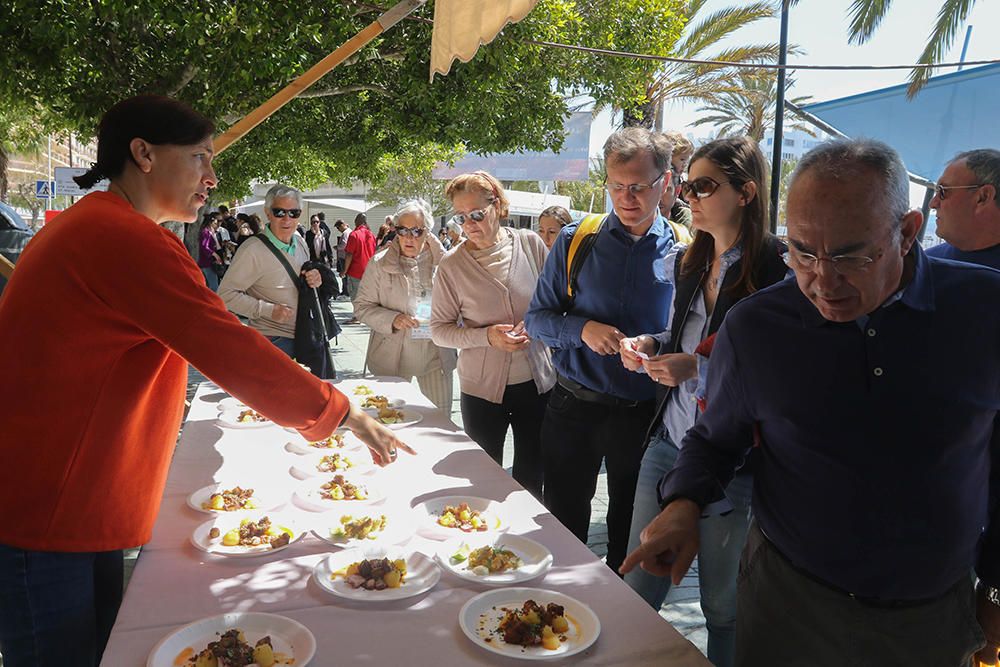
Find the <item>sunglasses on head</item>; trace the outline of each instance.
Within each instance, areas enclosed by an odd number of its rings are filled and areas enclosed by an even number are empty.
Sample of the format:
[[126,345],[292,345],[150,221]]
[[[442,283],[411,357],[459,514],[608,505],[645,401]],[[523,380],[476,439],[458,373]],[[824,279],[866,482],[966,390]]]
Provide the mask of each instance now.
[[283,218],[287,216],[293,219],[298,219],[302,213],[301,209],[289,209],[273,207],[271,209],[272,215],[277,218]]
[[418,228],[410,228],[399,226],[395,227],[396,234],[402,237],[409,237],[420,238],[426,233],[426,229],[422,227]]

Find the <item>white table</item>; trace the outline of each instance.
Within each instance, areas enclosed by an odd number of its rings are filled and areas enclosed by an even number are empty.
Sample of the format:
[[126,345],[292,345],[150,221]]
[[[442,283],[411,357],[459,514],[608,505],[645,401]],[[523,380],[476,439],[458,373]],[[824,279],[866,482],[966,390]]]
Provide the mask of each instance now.
[[[294,459],[282,446],[296,436],[275,426],[242,430],[223,428],[216,421],[216,403],[227,395],[212,385],[203,383],[193,401],[171,469],[153,536],[138,560],[101,665],[109,667],[142,666],[155,643],[176,628],[203,617],[233,611],[275,612],[297,620],[310,629],[319,643],[313,667],[336,665],[412,665],[416,666],[509,665],[522,662],[489,653],[468,640],[459,629],[458,616],[463,603],[487,589],[443,572],[439,584],[424,595],[406,600],[370,605],[344,601],[323,591],[311,579],[312,568],[333,548],[310,534],[281,552],[256,558],[225,558],[200,552],[190,542],[191,531],[210,517],[186,507],[187,495],[215,481],[246,480],[246,485],[274,486],[277,479],[289,493],[299,482],[287,471]],[[601,620],[602,632],[592,648],[563,662],[585,665],[661,665],[681,667],[711,667],[699,651],[647,605],[534,499],[410,384],[389,377],[377,380],[344,380],[337,386],[350,395],[361,381],[379,393],[401,398],[424,414],[423,421],[398,432],[419,453],[416,457],[401,453],[397,463],[379,471],[371,479],[392,492],[386,503],[414,504],[435,496],[468,495],[501,500],[512,531],[545,544],[554,555],[554,565],[545,577],[522,585],[558,590],[589,605]],[[408,545],[432,555],[439,543],[416,536]],[[289,502],[288,510],[310,515]]]

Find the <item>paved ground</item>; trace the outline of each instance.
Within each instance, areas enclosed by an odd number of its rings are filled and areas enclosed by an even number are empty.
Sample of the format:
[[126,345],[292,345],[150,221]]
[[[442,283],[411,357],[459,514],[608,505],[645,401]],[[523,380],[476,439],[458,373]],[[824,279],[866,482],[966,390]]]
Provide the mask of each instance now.
[[[681,585],[672,590],[659,613],[704,652],[707,638],[704,619],[698,601],[697,560],[690,573]],[[364,362],[368,339],[368,329],[362,325],[344,325],[344,330],[334,351],[335,364],[341,377],[363,377]],[[607,510],[607,496],[606,477],[602,471],[593,505],[592,521],[588,545],[595,554],[602,557],[606,554],[607,536],[604,521]],[[351,307],[349,303],[339,301],[335,307],[339,321],[344,322],[350,317]],[[193,368],[189,376],[188,399],[192,398],[198,383],[205,379]],[[455,383],[456,391],[453,406],[452,418],[457,424],[462,425],[458,396],[458,381],[456,376]],[[504,455],[504,465],[509,470],[512,460],[512,441],[509,433]],[[133,551],[127,555],[128,576],[137,553]]]

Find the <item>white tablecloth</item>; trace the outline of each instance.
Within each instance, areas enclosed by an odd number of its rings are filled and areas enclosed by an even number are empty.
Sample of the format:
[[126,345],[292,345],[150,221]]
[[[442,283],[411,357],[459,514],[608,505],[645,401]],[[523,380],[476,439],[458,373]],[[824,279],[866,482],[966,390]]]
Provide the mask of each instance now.
[[[296,456],[284,450],[284,443],[299,437],[275,426],[258,429],[229,429],[218,425],[216,403],[227,396],[213,385],[203,384],[193,401],[171,469],[151,542],[142,549],[101,665],[116,667],[143,665],[156,642],[177,628],[199,618],[232,611],[275,612],[300,621],[312,631],[319,645],[312,665],[396,665],[433,666],[513,664],[517,661],[492,654],[468,641],[458,626],[459,609],[471,598],[487,589],[443,572],[439,583],[426,594],[406,600],[370,605],[344,601],[323,591],[310,579],[313,566],[334,549],[310,534],[281,552],[256,558],[225,558],[200,552],[190,542],[192,530],[211,517],[188,508],[185,501],[190,492],[217,481],[245,480],[247,486],[284,488],[289,498],[298,481],[288,471]],[[370,479],[389,492],[386,514],[396,504],[409,506],[435,496],[466,495],[500,500],[512,531],[547,545],[555,557],[553,567],[545,577],[522,585],[557,590],[590,605],[603,625],[598,641],[586,652],[564,661],[584,665],[657,665],[702,667],[710,665],[697,649],[649,607],[550,514],[410,384],[391,378],[363,381],[377,392],[401,398],[424,415],[423,421],[398,432],[418,453],[417,457],[401,453],[397,463],[379,471]],[[406,545],[432,555],[439,543],[416,536]],[[346,380],[337,385],[349,394],[360,381]],[[316,517],[289,502],[287,510]]]

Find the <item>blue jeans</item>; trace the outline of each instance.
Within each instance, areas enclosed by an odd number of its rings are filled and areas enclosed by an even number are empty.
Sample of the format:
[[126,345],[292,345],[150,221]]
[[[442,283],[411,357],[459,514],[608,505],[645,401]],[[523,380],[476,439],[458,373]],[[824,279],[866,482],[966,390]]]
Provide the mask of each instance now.
[[[700,522],[700,547],[698,555],[700,600],[708,631],[708,659],[718,667],[732,667],[734,659],[736,622],[736,583],[741,553],[748,533],[752,487],[752,476],[738,474],[727,488],[727,495],[734,508],[728,515],[703,518]],[[642,460],[636,490],[628,548],[630,552],[640,545],[640,532],[661,512],[657,501],[657,486],[662,477],[674,467],[679,451],[668,435],[652,438]],[[669,578],[655,576],[637,566],[624,577],[625,582],[658,611],[672,585]]]
[[212,291],[217,292],[219,285],[219,278],[213,267],[209,267],[207,268],[201,268],[204,277],[207,285]]
[[270,336],[266,338],[279,349],[287,354],[290,358],[294,358],[294,339],[281,336]]
[[99,663],[119,609],[123,590],[123,551],[76,553],[27,551],[0,544],[0,649],[5,667],[53,667],[67,665],[90,667]]

